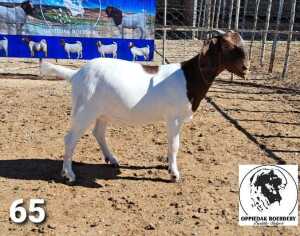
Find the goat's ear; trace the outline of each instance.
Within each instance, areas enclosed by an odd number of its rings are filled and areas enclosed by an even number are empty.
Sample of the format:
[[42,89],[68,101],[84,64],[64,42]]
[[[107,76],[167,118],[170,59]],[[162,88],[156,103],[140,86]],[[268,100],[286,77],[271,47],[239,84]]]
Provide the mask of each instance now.
[[228,42],[234,46],[232,47],[240,45],[242,40],[239,34],[239,33],[232,31],[228,31],[222,38]]

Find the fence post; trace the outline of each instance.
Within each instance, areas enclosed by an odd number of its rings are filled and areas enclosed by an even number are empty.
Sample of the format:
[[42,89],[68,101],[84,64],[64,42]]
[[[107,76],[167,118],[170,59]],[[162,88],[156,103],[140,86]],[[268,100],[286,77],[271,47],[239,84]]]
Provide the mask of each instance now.
[[200,39],[203,39],[203,30],[205,26],[206,22],[207,12],[206,13],[207,9],[207,0],[204,0],[204,4],[203,15],[202,25],[202,29],[200,37]]
[[219,2],[217,10],[217,14],[215,28],[219,28],[219,21],[221,8],[222,2],[222,0],[219,0]]
[[[248,5],[248,0],[245,0],[244,3],[243,16],[242,25],[242,29],[245,30],[246,17]],[[241,34],[244,35],[244,33]]]
[[233,8],[234,0],[230,0],[231,2],[230,1],[229,12],[229,18],[228,25],[228,29],[231,29],[232,16],[233,12]]
[[215,12],[216,8],[216,1],[218,0],[213,0],[212,9],[212,13],[211,24],[211,28],[214,28]]
[[272,5],[272,0],[269,0],[268,2],[267,13],[267,17],[266,21],[265,28],[262,39],[262,43],[260,55],[260,65],[263,66],[264,62],[265,46],[266,40],[267,42],[267,37],[268,33],[269,25],[270,18]]
[[199,10],[198,17],[198,21],[197,28],[198,26],[197,38],[199,38],[199,29],[201,22],[202,12],[203,4],[204,0],[200,0]]
[[[206,10],[207,8],[207,12],[206,23],[207,31],[210,31],[211,29],[211,0],[207,0],[207,6]],[[209,34],[205,36],[207,37],[206,38],[210,35]]]
[[275,33],[272,46],[272,52],[271,52],[269,68],[268,72],[271,73],[272,73],[273,69],[273,66],[275,58],[276,49],[277,43],[279,32],[278,33],[280,23],[281,21],[281,16],[282,16],[284,0],[280,0],[279,6],[277,14],[276,32]]
[[236,32],[237,30],[238,32],[239,21],[240,7],[240,0],[237,0],[236,3],[236,8],[235,23],[235,28],[234,26]]
[[[194,1],[193,12],[193,27],[196,27],[197,16],[197,12],[198,0],[194,0],[193,3]],[[193,30],[192,35],[192,39],[194,39],[196,34],[196,31]]]
[[293,32],[293,28],[295,19],[296,1],[297,0],[292,0],[291,14],[290,16],[289,31],[288,38],[286,52],[284,66],[282,74],[282,79],[286,77],[286,75],[288,68],[289,54],[290,48],[290,44],[292,40]]
[[222,23],[222,27],[225,28],[225,21],[226,7],[226,1],[228,0],[223,0],[223,4],[222,9],[223,7],[222,12],[222,20],[221,18]]
[[39,58],[39,68],[40,76],[42,76],[41,67],[43,60],[42,58]]
[[164,0],[164,24],[163,39],[163,62],[161,63],[165,64],[166,62],[165,48],[166,44],[166,28],[165,28],[167,24],[167,0]]
[[252,50],[253,42],[255,38],[256,32],[255,32],[256,30],[258,18],[258,13],[260,2],[260,0],[256,0],[255,16],[254,24],[253,29],[251,40],[249,51],[249,58],[251,61]]

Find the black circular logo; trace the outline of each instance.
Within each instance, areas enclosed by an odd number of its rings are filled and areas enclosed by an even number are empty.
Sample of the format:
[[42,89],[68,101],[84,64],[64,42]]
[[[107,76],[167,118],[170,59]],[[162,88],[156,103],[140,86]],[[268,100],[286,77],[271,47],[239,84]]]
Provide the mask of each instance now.
[[293,177],[286,168],[280,166],[270,165],[264,165],[253,168],[244,175],[240,185],[240,204],[242,209],[246,215],[258,216],[277,215],[289,216],[294,211],[297,204],[298,197],[297,184]]

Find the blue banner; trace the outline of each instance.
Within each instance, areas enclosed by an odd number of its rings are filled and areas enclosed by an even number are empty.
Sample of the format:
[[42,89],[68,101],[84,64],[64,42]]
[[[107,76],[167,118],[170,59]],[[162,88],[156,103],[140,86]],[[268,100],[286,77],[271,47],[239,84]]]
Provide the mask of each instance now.
[[29,58],[86,59],[90,59],[98,57],[108,57],[119,58],[127,60],[143,60],[148,61],[153,59],[154,47],[155,0],[63,0],[0,0],[0,56]]

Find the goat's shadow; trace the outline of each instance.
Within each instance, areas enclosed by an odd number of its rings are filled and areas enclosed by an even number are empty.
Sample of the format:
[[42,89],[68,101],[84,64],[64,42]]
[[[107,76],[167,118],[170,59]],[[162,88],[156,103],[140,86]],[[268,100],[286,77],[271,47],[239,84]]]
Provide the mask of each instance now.
[[[40,159],[17,159],[15,160],[0,160],[0,177],[23,180],[41,180],[45,181],[66,184],[66,180],[60,176],[62,165],[62,160]],[[79,186],[91,188],[98,188],[103,186],[94,181],[98,179],[107,180],[119,179],[128,180],[162,182],[169,182],[169,180],[160,178],[153,178],[141,176],[142,177],[134,176],[120,176],[122,169],[136,170],[151,169],[166,169],[166,166],[161,165],[147,166],[131,166],[123,165],[116,167],[106,164],[90,164],[73,161],[73,169],[77,178],[75,182],[71,186]]]

